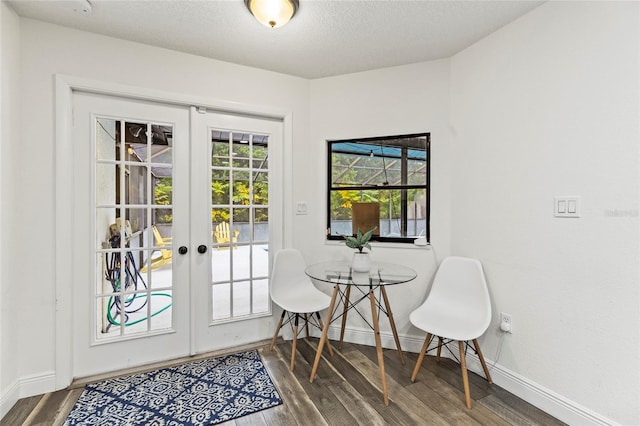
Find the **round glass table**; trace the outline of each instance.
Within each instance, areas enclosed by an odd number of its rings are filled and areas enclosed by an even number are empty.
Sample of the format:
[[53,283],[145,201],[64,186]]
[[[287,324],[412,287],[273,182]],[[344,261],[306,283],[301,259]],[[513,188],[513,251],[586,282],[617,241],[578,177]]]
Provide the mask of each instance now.
[[[349,261],[335,261],[322,262],[308,266],[305,271],[310,278],[320,281],[334,284],[331,300],[322,332],[311,374],[310,381],[314,380],[321,357],[324,345],[327,341],[328,328],[331,322],[342,319],[340,338],[340,344],[342,344],[346,322],[348,312],[358,306],[363,300],[369,300],[371,312],[371,324],[360,314],[374,331],[378,363],[381,379],[384,404],[389,405],[388,394],[379,326],[379,317],[381,312],[387,316],[392,331],[401,363],[405,363],[385,286],[394,285],[408,282],[416,278],[417,274],[413,269],[405,266],[387,262],[373,262],[369,272],[354,272]],[[337,305],[341,303],[343,307],[339,314]],[[355,298],[351,293],[354,287]]]
[[326,261],[308,266],[305,271],[308,276],[319,281],[348,285],[363,286],[382,286],[405,283],[416,278],[416,271],[406,266],[385,262],[372,262],[372,266],[368,272],[356,272],[352,271],[350,262],[344,261]]

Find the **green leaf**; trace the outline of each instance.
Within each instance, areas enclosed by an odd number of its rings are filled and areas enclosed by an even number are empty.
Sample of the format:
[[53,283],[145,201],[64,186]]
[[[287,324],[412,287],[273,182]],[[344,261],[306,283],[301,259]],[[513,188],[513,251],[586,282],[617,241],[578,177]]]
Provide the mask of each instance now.
[[362,240],[365,242],[369,241],[372,236],[372,235],[374,231],[377,227],[375,227],[369,230],[363,235]]
[[372,248],[368,241],[369,241],[377,227],[374,227],[367,231],[363,235],[362,230],[358,229],[355,237],[353,236],[342,235],[345,240],[345,244],[350,248],[357,249],[362,252],[364,248],[372,249]]

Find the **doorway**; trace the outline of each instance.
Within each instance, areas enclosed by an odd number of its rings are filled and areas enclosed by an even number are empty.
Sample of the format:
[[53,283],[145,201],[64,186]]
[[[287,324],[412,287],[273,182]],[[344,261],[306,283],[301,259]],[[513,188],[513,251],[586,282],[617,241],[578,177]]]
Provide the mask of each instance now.
[[[282,199],[282,121],[218,112],[208,112],[202,108],[118,97],[75,90],[72,97],[73,112],[72,247],[73,377],[80,377],[212,350],[267,338],[272,329],[271,312],[268,289],[269,253],[282,246]],[[247,327],[246,321],[253,321],[257,326]]]

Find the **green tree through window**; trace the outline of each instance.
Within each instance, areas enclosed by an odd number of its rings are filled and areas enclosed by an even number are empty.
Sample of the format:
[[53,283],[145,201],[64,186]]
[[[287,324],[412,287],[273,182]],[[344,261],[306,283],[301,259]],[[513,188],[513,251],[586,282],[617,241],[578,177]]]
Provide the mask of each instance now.
[[352,220],[354,203],[378,203],[380,220],[379,227],[380,234],[372,239],[383,241],[412,242],[419,234],[429,238],[429,212],[430,134],[418,134],[346,140],[329,140],[329,171],[327,217],[328,239],[339,239],[346,234],[353,234]]

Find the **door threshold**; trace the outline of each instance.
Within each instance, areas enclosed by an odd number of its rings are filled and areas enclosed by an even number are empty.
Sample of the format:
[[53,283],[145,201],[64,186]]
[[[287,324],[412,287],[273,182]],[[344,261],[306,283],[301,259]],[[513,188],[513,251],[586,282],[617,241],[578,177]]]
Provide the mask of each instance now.
[[72,389],[81,388],[87,385],[110,379],[141,373],[152,371],[163,368],[168,368],[189,362],[195,361],[208,358],[213,358],[256,349],[269,345],[271,339],[267,339],[260,341],[232,347],[196,354],[192,356],[185,356],[169,360],[157,362],[107,373],[103,373],[95,375],[74,379],[67,389]]

